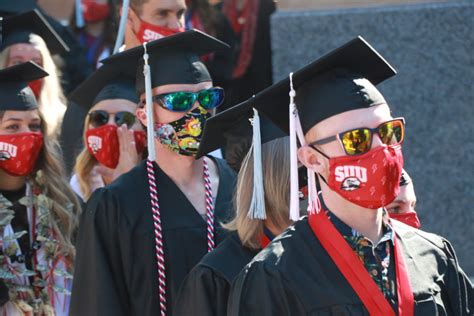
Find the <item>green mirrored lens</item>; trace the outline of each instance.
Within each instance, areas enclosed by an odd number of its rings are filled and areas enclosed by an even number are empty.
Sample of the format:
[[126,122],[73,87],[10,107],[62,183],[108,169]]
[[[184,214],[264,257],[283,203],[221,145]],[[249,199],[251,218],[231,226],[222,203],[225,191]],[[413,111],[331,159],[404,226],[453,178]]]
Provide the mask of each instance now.
[[204,90],[200,92],[199,93],[198,100],[201,106],[205,108],[206,109],[212,109],[217,107],[222,104],[224,97],[224,90],[221,88],[209,88],[211,89]]

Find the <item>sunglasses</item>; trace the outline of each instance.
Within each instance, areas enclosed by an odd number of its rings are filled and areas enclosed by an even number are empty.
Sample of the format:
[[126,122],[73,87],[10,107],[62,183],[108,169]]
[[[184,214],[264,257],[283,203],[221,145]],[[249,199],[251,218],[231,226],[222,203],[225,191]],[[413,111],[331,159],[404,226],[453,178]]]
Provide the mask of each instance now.
[[[222,104],[224,99],[224,89],[219,87],[215,87],[208,89],[197,92],[187,92],[183,91],[175,92],[153,96],[153,101],[155,102],[165,109],[175,112],[186,112],[190,110],[193,106],[197,100],[204,109],[209,110],[214,109]],[[144,104],[144,101],[141,103]]]
[[114,120],[117,126],[122,126],[124,123],[129,129],[136,123],[136,119],[135,115],[130,112],[122,111],[112,114],[102,110],[97,110],[89,113],[90,124],[95,128],[108,124],[110,114],[114,116]]
[[403,142],[405,134],[405,122],[404,118],[396,118],[392,120],[385,122],[374,128],[357,128],[340,133],[337,135],[328,137],[311,143],[310,145],[322,145],[339,139],[346,154],[351,156],[363,154],[369,151],[371,148],[374,133],[378,134],[382,142],[386,145],[395,145],[400,144]]

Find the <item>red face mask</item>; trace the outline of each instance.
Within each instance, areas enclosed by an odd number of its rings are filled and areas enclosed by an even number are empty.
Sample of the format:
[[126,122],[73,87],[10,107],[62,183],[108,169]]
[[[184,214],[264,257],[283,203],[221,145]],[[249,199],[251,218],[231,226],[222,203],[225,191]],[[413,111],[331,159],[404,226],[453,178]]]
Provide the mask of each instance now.
[[354,156],[342,156],[329,159],[330,166],[328,186],[344,198],[349,201],[362,207],[372,209],[377,209],[387,205],[393,201],[399,193],[400,189],[399,183],[403,165],[403,158],[401,146],[389,146],[383,145],[362,155]]
[[0,135],[0,168],[12,176],[26,176],[31,173],[35,165],[43,145],[43,134],[30,132],[28,133],[21,133],[9,135]]
[[81,3],[82,3],[82,7],[84,19],[87,22],[97,22],[105,20],[110,16],[110,6],[108,3],[102,4],[96,3],[95,1],[91,0],[82,0]]
[[40,79],[34,80],[29,82],[28,85],[31,89],[33,92],[37,100],[39,100],[40,94],[44,83],[44,79],[42,78]]
[[[86,135],[86,142],[87,148],[91,155],[93,155],[99,163],[109,168],[114,169],[117,167],[120,155],[118,135],[117,134],[117,126],[108,124],[100,127],[87,130]],[[145,139],[145,133],[142,131],[134,131],[134,135],[137,152],[142,153],[145,147],[146,140]]]
[[184,27],[178,28],[177,29],[164,27],[151,24],[141,20],[140,23],[140,27],[137,36],[138,40],[142,43],[148,42],[159,39],[179,33],[185,31]]
[[418,229],[422,226],[417,216],[417,213],[413,211],[409,211],[411,212],[399,213],[389,213],[389,217],[393,219],[397,220],[405,224]]

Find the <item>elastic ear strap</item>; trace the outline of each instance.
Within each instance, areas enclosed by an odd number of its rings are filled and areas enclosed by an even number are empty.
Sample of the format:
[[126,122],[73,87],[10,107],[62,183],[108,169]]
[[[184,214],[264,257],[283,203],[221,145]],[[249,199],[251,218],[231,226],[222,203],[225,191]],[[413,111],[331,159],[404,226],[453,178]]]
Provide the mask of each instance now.
[[128,16],[129,4],[129,0],[123,0],[121,11],[121,15],[119,27],[116,40],[113,51],[113,54],[117,53],[122,45],[124,40],[125,29]]
[[253,127],[253,139],[252,143],[253,157],[253,188],[252,199],[250,204],[248,216],[252,219],[258,219],[262,220],[266,218],[265,199],[262,162],[261,146],[261,142],[260,121],[258,111],[253,108],[254,114],[252,123]]
[[[81,28],[85,26],[84,18],[83,16],[82,5],[81,0],[76,0],[75,3],[75,13],[76,27]],[[11,0],[13,1],[15,0]]]
[[149,57],[147,53],[147,46],[146,48],[147,43],[143,43],[144,51],[143,60],[144,58],[144,67],[143,71],[145,79],[145,93],[146,97],[145,101],[147,117],[147,136],[148,154],[148,158],[151,162],[156,160],[156,156],[154,138],[154,125],[153,108],[152,91],[151,78],[150,67],[148,63],[148,59]]

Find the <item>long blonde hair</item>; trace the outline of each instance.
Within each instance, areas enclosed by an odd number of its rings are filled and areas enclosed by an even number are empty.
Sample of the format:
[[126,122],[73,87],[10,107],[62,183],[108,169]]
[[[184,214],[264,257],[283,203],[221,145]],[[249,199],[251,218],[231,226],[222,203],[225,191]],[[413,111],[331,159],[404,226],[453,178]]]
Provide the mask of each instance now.
[[[90,181],[90,177],[92,170],[97,163],[97,160],[90,153],[84,144],[83,149],[77,157],[76,162],[74,168],[74,172],[77,178],[82,196],[85,202],[88,200],[92,193],[92,190]],[[84,124],[84,132],[83,137],[85,143],[86,140],[85,134],[89,126],[90,120],[89,115],[87,115]]]
[[[66,110],[66,100],[59,81],[60,73],[56,66],[44,40],[39,35],[31,34],[29,39],[29,43],[39,50],[42,58],[42,66],[49,75],[44,78],[44,82],[38,102],[40,111],[41,111],[48,126],[49,133],[48,136],[57,136],[60,130],[62,119]],[[10,54],[10,47],[6,47],[0,54],[0,64],[1,70],[7,66]]]
[[[290,168],[289,137],[283,137],[271,141],[262,145],[262,154],[263,176],[265,196],[265,203],[267,220],[280,229],[284,229],[291,223],[289,219],[290,179]],[[234,203],[237,215],[232,221],[227,224],[223,225],[226,229],[237,232],[243,245],[249,248],[256,249],[262,248],[260,242],[263,232],[264,223],[261,220],[251,219],[247,216],[252,198],[253,186],[253,154],[251,150],[244,158],[238,177],[236,191],[234,195]]]
[[[52,217],[50,222],[56,239],[61,243],[61,255],[65,257],[71,265],[74,261],[75,253],[75,248],[73,242],[73,236],[78,226],[78,218],[81,208],[80,204],[75,194],[70,187],[67,180],[61,158],[61,154],[59,145],[57,141],[47,136],[47,124],[43,118],[41,112],[38,110],[41,121],[41,131],[44,136],[44,142],[34,170],[29,176],[29,180],[36,186],[40,186],[44,188],[44,193],[52,202],[50,213]],[[42,182],[37,184],[35,175],[40,171],[42,172]],[[3,118],[4,112],[0,111],[0,119]]]

